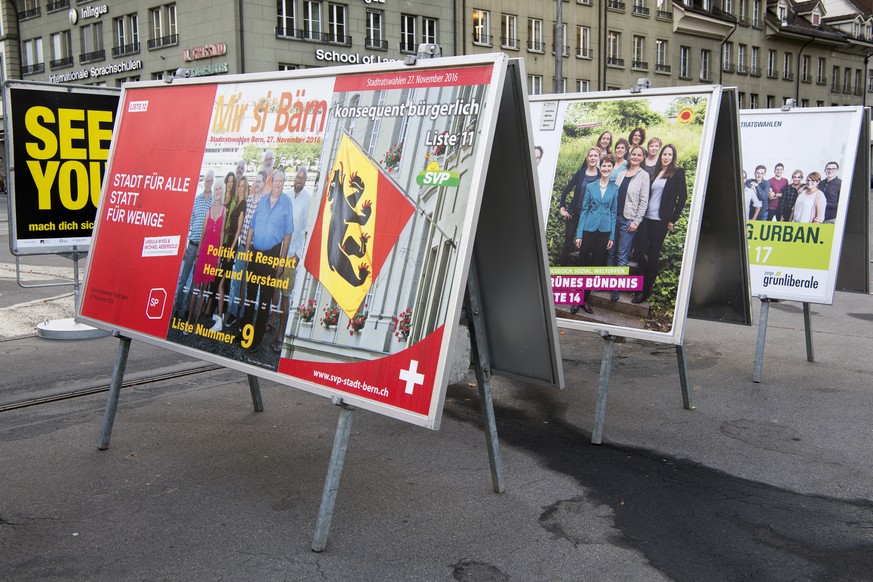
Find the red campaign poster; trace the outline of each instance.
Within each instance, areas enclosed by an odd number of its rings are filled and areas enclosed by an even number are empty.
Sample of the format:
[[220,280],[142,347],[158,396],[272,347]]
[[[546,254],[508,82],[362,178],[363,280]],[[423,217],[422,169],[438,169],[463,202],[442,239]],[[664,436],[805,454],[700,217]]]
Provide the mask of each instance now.
[[[176,251],[185,244],[191,206],[196,192],[204,144],[212,111],[209,106],[215,93],[215,85],[146,88],[126,93],[110,167],[105,178],[104,196],[99,209],[98,226],[103,244],[94,247],[89,262],[88,286],[82,298],[81,312],[83,316],[159,337],[165,337],[171,314],[168,305],[173,299],[181,258]],[[179,103],[198,103],[199,107],[180,107]]]
[[439,426],[450,346],[459,313],[482,182],[502,68],[480,61],[474,65],[393,70],[388,66],[362,73],[313,76],[298,71],[272,79],[236,77],[220,84],[186,80],[182,85],[135,84],[125,88],[122,114],[108,173],[81,313],[84,320],[241,369],[326,396],[339,395],[349,403],[430,428]]

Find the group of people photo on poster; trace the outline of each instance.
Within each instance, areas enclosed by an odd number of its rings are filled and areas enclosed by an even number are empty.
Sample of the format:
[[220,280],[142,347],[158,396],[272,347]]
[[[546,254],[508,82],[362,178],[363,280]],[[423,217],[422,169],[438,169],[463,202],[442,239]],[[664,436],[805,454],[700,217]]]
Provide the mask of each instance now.
[[[464,253],[472,242],[463,236],[472,227],[489,138],[480,136],[494,114],[494,65],[487,63],[474,66],[262,80],[161,86],[150,82],[124,89],[121,123],[107,177],[110,185],[98,227],[99,245],[91,261],[81,314],[84,318],[121,327],[190,349],[346,393],[395,409],[420,424],[438,427],[445,328],[456,324]],[[162,142],[163,128],[182,121],[188,129],[178,141]],[[123,228],[125,236],[106,243]]]
[[863,112],[861,108],[842,108],[741,111],[742,165],[743,198],[748,242],[752,296],[831,304],[836,282],[836,278]]
[[669,334],[673,329],[688,238],[693,196],[699,176],[698,165],[705,143],[712,106],[711,93],[693,93],[605,98],[572,97],[559,101],[532,100],[532,120],[538,160],[554,299],[558,317],[568,321],[596,322],[629,329]]

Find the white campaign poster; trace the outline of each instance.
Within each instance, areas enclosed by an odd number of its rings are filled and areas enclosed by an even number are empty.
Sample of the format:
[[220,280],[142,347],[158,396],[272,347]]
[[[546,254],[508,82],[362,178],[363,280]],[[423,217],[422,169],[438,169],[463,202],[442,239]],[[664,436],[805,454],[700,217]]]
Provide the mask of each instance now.
[[781,110],[748,110],[740,112],[743,181],[752,296],[828,304],[832,304],[861,122],[864,109],[857,107]]

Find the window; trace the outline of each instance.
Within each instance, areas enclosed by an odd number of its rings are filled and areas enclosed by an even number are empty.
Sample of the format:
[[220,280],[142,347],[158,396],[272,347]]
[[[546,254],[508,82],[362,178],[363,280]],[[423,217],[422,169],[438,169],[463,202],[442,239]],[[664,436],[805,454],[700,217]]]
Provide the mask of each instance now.
[[750,74],[754,76],[759,76],[761,75],[759,55],[760,51],[759,47],[751,46],[750,65]]
[[576,40],[577,48],[577,57],[584,58],[591,58],[590,39],[590,27],[584,26],[577,26],[577,36]]
[[536,75],[528,75],[528,90],[529,94],[534,95],[542,94],[542,83],[543,81],[542,76]]
[[831,91],[835,92],[839,90],[840,74],[840,68],[837,66],[833,66],[832,70]]
[[680,61],[679,78],[690,78],[690,47],[684,46],[680,46]]
[[614,31],[609,31],[607,37],[607,64],[615,66],[624,66],[624,61],[620,56],[621,33]]
[[640,69],[648,69],[648,64],[645,58],[645,37],[634,35],[633,38],[633,58],[632,67]]
[[22,42],[22,53],[22,74],[44,73],[43,44],[42,37],[38,37]]
[[51,35],[50,39],[52,51],[52,57],[51,64],[52,68],[57,68],[69,66],[73,64],[71,33],[68,29]]
[[646,5],[646,0],[634,0],[633,5],[633,14],[648,16],[649,14],[649,9]]
[[40,15],[40,9],[38,0],[21,0],[20,5],[22,9],[18,14],[18,18],[21,20],[37,17]]
[[669,73],[671,69],[669,47],[668,41],[663,39],[656,39],[656,72]]
[[388,50],[387,41],[384,37],[384,14],[381,10],[367,9],[366,16],[365,35],[365,44],[367,48],[371,48],[383,50]]
[[780,22],[787,20],[787,8],[781,1],[777,6],[777,17]]
[[150,16],[151,37],[148,42],[148,49],[154,49],[177,45],[178,43],[176,12],[176,4],[167,4],[169,5],[160,6],[149,10]]
[[758,27],[756,26],[761,26],[761,16],[762,18],[761,9],[761,0],[752,0],[752,25]]
[[532,52],[537,52],[541,53],[544,52],[543,39],[543,24],[541,19],[528,19],[528,50]]
[[302,13],[303,37],[308,40],[320,40],[321,36],[321,2],[312,0],[304,0],[302,5],[303,9]]
[[[568,44],[566,24],[562,23],[561,34],[561,38],[563,46],[561,52],[562,56],[569,56],[569,48]],[[555,54],[556,42],[552,44],[553,46],[552,54]]]
[[816,103],[816,107],[824,107],[825,105],[824,101],[822,100],[817,100]]
[[347,46],[351,46],[351,40],[346,34],[346,6],[340,4],[328,3],[328,17],[327,28],[328,36],[327,40],[332,43],[342,44]]
[[114,40],[115,44],[112,53],[113,57],[118,57],[139,52],[138,21],[138,17],[136,13],[113,19],[114,35]]
[[769,94],[766,98],[766,108],[774,108],[775,106],[775,97]]
[[103,42],[103,23],[99,21],[80,28],[80,41],[82,51],[80,55],[80,63],[85,63],[97,61],[105,59],[105,52]]
[[413,53],[417,52],[417,45],[416,40],[417,34],[416,30],[417,20],[415,16],[406,14],[401,14],[401,32],[400,51]]
[[860,69],[856,69],[855,72],[854,89],[854,93],[859,96],[862,92],[863,83],[862,76],[862,72]]
[[768,78],[775,78],[778,74],[776,66],[776,51],[772,49],[768,51],[767,74]]
[[793,54],[790,52],[785,52],[783,60],[783,80],[793,80]]
[[434,18],[422,17],[422,43],[435,44],[438,42],[438,31],[437,26],[438,20]]
[[826,76],[826,59],[821,57],[818,58],[817,76],[816,80],[818,84],[823,85],[827,83]]
[[747,21],[748,17],[748,13],[747,0],[738,0],[739,6],[737,17],[741,20],[739,21]]
[[820,26],[821,22],[821,15],[818,11],[814,11],[811,15],[811,21],[812,25],[817,27]]
[[723,0],[723,8],[722,6],[723,11],[729,14],[733,15],[734,6],[733,5],[733,0]]
[[733,42],[724,42],[722,49],[722,68],[724,71],[731,72],[733,71],[732,61],[733,53]]
[[805,55],[802,57],[801,70],[801,80],[804,82],[811,82],[811,58],[809,55]]
[[744,92],[739,92],[738,95],[738,107],[741,109],[745,108],[746,98],[746,97]]
[[753,109],[757,109],[758,107],[758,94],[753,93],[751,94],[750,95],[750,108]]
[[477,45],[487,46],[491,46],[490,23],[490,15],[489,11],[474,9],[473,12],[473,43]]
[[748,72],[746,65],[746,54],[747,48],[745,44],[738,44],[737,51],[737,72],[744,74]]
[[700,76],[700,80],[705,81],[710,81],[712,77],[711,76],[711,50],[705,49],[701,49]]
[[843,87],[843,93],[851,93],[852,88],[851,85],[851,68],[844,68]]
[[590,80],[577,80],[576,87],[576,92],[586,92],[590,91]]
[[277,0],[277,35],[282,36],[294,36],[294,32],[296,28],[296,4],[295,0]]
[[801,100],[801,107],[809,107],[810,105],[809,99],[804,99],[806,98],[802,99]]
[[503,14],[501,16],[501,48],[518,50],[517,21],[517,16],[513,15]]

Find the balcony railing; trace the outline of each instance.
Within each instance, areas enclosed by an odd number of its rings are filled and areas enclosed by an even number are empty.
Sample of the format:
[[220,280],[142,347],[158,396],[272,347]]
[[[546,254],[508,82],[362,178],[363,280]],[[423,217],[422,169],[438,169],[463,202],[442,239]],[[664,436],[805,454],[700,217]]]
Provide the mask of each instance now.
[[741,64],[737,64],[736,73],[739,74],[745,75],[749,72],[747,67],[745,64],[739,63]]
[[665,64],[656,64],[655,67],[655,71],[661,73],[668,73],[668,75],[671,71],[671,65]]
[[607,64],[610,66],[623,67],[624,65],[624,60],[623,58],[613,57],[607,57]]
[[50,65],[51,69],[56,69],[69,67],[74,64],[74,56],[67,56],[69,57],[64,57],[50,61]]
[[625,3],[618,0],[607,0],[607,8],[618,11],[624,12],[626,9]]
[[99,61],[105,59],[106,53],[105,49],[80,54],[80,64],[82,64]]
[[631,67],[634,69],[644,70],[648,70],[649,66],[647,61],[644,61],[632,60]]
[[774,79],[778,78],[778,70],[776,69],[768,69],[767,74],[767,78]]
[[[567,57],[569,56],[569,45],[564,45],[563,47],[562,56]],[[555,46],[553,43],[552,49],[552,53],[554,56],[555,52]]]
[[731,73],[735,72],[735,67],[733,63],[724,62],[726,63],[722,63],[722,70],[725,72]]
[[33,18],[40,16],[41,10],[39,6],[26,10],[18,12],[18,16],[19,20],[23,20]]
[[577,49],[577,51],[576,56],[579,58],[583,58],[588,59],[592,58],[592,52],[590,48],[581,48],[581,47]]
[[178,45],[178,34],[174,34],[166,36],[150,39],[147,42],[148,50],[153,50],[165,47],[174,46]]
[[44,72],[45,68],[45,63],[36,63],[31,65],[22,65],[21,69],[22,75],[36,74]]
[[815,84],[819,85],[827,85],[827,77],[824,75],[818,77]]
[[794,76],[792,71],[783,71],[782,79],[786,81],[793,81]]
[[473,44],[480,46],[492,46],[492,36],[487,34],[473,34]]
[[140,43],[138,42],[133,43],[121,46],[116,46],[112,48],[112,56],[117,58],[123,56],[132,54],[136,54],[140,52]]
[[802,73],[801,76],[801,82],[807,83],[811,83],[813,81],[812,80],[810,75],[806,73]]
[[668,11],[658,10],[656,12],[656,19],[667,21],[672,21],[673,19],[672,12]]
[[401,41],[398,46],[398,50],[403,53],[417,53],[417,44],[411,42],[409,43]]
[[501,37],[501,48],[513,50],[518,50],[519,46],[519,39],[515,38],[509,38]]
[[650,16],[650,9],[644,6],[634,5],[632,8],[632,13],[636,15],[645,16]]
[[756,77],[760,77],[762,76],[762,72],[760,68],[756,66],[753,65],[750,69],[750,73],[749,71],[750,76]]
[[531,52],[535,52],[540,53],[544,52],[544,43],[541,41],[528,41],[527,45],[527,49]]
[[67,8],[70,6],[69,0],[56,0],[54,1],[47,2],[46,7],[47,13],[50,13]]
[[388,50],[388,40],[382,40],[366,38],[365,41],[365,47],[369,49],[380,50]]

